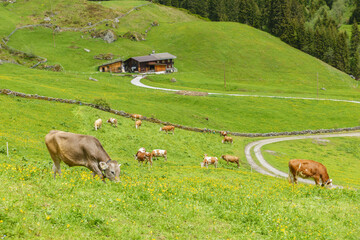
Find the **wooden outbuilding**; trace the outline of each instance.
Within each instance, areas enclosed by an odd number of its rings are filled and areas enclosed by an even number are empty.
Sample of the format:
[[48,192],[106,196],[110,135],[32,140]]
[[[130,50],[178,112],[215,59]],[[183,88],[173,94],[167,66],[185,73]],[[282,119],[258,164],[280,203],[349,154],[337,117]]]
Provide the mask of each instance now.
[[143,56],[134,57],[130,58],[124,62],[126,72],[131,72],[148,73],[155,72],[153,73],[166,72],[176,72],[177,70],[174,66],[174,60],[177,57],[169,53],[157,53],[157,55],[154,51],[153,53],[149,55]]
[[98,67],[98,70],[101,72],[106,72],[121,73],[125,71],[124,67],[123,60],[118,59],[118,60],[113,61],[108,63],[106,63]]

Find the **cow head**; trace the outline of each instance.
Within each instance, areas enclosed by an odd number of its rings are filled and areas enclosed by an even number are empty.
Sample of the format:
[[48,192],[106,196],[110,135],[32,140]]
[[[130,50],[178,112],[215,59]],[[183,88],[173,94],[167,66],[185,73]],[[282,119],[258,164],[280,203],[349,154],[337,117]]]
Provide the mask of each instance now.
[[162,127],[161,126],[159,131],[162,131]]
[[321,186],[324,187],[324,186],[327,187],[331,188],[332,186],[332,179],[328,179],[324,184],[323,182]]
[[115,181],[116,182],[120,181],[119,177],[120,173],[120,166],[122,165],[117,163],[119,162],[112,160],[110,160],[106,162],[100,162],[99,164],[100,168],[103,172],[106,178],[107,178],[111,181]]
[[204,162],[201,162],[201,167],[204,167]]

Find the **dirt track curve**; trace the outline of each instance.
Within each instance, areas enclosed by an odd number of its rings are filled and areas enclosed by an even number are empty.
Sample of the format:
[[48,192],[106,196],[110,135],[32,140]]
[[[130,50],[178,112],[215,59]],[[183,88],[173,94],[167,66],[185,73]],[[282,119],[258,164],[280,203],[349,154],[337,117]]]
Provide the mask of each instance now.
[[[254,170],[262,174],[263,174],[275,177],[287,178],[288,174],[277,169],[270,165],[264,158],[262,154],[261,149],[264,145],[284,141],[298,140],[305,139],[317,139],[321,138],[342,137],[360,137],[360,131],[355,133],[341,133],[337,134],[317,135],[301,136],[297,136],[281,138],[275,138],[257,141],[253,142],[249,144],[245,147],[245,154],[247,161]],[[314,184],[314,180],[303,179],[299,178],[299,182],[310,184]],[[258,165],[254,160],[251,153],[254,152],[256,158],[261,166]],[[341,188],[343,186],[334,185],[334,187]]]

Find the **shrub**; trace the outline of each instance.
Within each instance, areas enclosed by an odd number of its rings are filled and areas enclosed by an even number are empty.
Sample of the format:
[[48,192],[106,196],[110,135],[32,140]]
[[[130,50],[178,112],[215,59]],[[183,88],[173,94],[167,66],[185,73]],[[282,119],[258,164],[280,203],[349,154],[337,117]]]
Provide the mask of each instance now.
[[104,99],[100,98],[96,99],[94,99],[93,104],[98,108],[102,108],[106,110],[110,110],[110,108],[111,108],[109,103]]

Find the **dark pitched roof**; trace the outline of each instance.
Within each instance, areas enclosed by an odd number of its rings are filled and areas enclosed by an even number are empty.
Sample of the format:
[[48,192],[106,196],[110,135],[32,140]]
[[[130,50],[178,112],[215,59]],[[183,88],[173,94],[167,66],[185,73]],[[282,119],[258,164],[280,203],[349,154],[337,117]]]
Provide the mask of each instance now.
[[151,54],[146,56],[144,56],[133,57],[131,58],[139,62],[144,62],[155,61],[171,59],[176,59],[176,56],[173,55],[168,53],[159,53],[155,54]]

